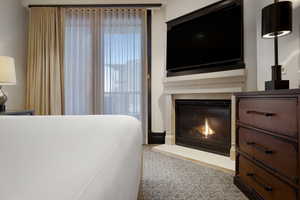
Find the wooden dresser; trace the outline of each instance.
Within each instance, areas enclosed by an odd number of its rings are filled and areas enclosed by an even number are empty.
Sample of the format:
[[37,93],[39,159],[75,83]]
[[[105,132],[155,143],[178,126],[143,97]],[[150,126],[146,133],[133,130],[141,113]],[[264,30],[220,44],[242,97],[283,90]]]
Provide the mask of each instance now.
[[236,98],[237,112],[237,129],[236,140],[237,144],[236,173],[234,180],[235,184],[252,200],[300,200],[299,188],[300,164],[299,144],[300,112],[300,89],[294,90],[287,90],[260,92],[239,93],[235,94]]

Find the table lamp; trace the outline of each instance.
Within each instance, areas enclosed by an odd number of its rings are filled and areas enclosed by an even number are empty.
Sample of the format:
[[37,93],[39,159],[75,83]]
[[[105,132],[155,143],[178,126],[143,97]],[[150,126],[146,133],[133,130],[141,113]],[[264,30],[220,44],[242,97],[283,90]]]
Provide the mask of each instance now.
[[0,112],[4,112],[6,109],[5,103],[6,103],[8,99],[2,88],[2,86],[7,85],[16,85],[16,84],[15,63],[13,58],[5,56],[0,56]]
[[282,80],[281,68],[282,66],[278,64],[278,38],[290,34],[292,31],[292,2],[288,1],[284,1],[280,2],[277,0],[275,0],[273,4],[269,5],[262,10],[262,37],[267,39],[270,38],[274,39],[274,50],[275,64],[272,68],[272,80],[265,82],[265,88],[266,90],[289,89],[289,80]]

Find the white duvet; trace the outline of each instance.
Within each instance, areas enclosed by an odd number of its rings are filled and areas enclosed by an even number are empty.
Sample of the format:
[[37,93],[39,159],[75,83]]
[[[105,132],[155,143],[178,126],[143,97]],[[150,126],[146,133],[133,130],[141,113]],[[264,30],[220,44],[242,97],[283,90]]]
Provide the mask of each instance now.
[[0,200],[136,200],[140,181],[142,157],[142,135],[140,123],[134,118],[123,116],[55,116],[43,117],[39,116],[27,117],[3,117],[0,117]]

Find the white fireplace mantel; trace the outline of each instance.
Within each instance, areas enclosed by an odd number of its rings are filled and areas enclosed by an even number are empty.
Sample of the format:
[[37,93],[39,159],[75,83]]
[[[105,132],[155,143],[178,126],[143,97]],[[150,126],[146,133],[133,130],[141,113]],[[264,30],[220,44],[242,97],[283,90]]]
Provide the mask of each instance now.
[[227,93],[240,92],[244,90],[245,82],[245,69],[236,70],[217,72],[190,75],[171,77],[167,77],[163,79],[164,87],[164,94],[185,94],[208,93]]
[[225,71],[200,74],[190,75],[171,77],[167,77],[163,79],[164,87],[164,92],[166,97],[165,112],[165,125],[167,134],[166,135],[166,144],[171,145],[175,145],[175,100],[179,98],[183,99],[187,98],[198,99],[232,99],[232,133],[231,138],[232,142],[230,155],[233,160],[235,156],[235,99],[232,94],[236,92],[240,92],[244,91],[246,80],[246,73],[245,69],[239,69],[237,70]]

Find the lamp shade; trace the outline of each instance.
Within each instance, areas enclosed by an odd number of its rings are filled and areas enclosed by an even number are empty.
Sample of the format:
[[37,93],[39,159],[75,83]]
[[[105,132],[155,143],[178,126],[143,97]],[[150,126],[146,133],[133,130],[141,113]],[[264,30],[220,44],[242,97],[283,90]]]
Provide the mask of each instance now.
[[262,9],[262,37],[265,38],[274,38],[277,32],[277,36],[280,37],[288,34],[292,32],[292,2],[288,1],[284,1],[280,2],[274,3]]
[[0,85],[15,85],[16,83],[15,65],[14,59],[10,57],[2,56],[0,56]]

